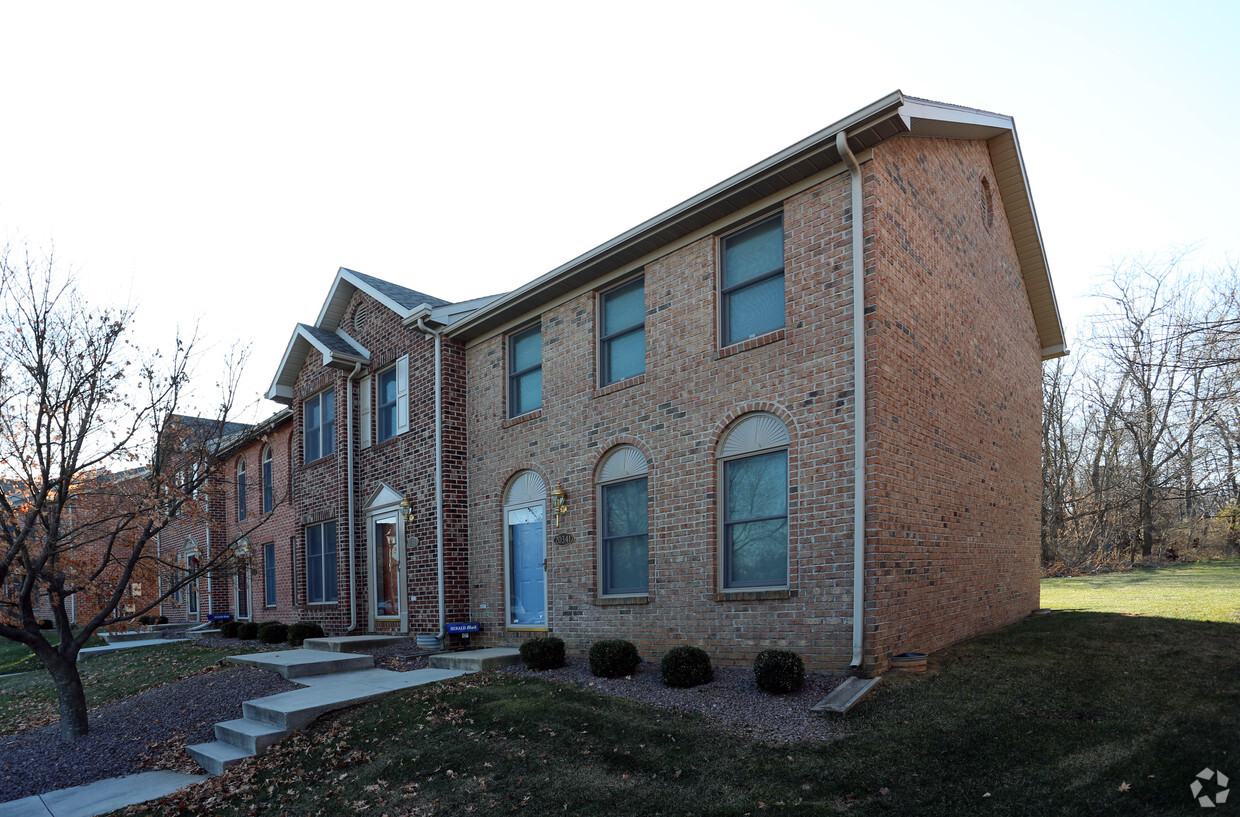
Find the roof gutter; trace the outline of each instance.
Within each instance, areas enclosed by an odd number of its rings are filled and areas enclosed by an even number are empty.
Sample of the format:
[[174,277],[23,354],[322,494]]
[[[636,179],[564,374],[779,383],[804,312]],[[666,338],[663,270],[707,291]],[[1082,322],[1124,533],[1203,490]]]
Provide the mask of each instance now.
[[865,363],[864,215],[861,167],[848,145],[846,132],[842,130],[836,136],[837,148],[849,171],[851,192],[850,214],[853,317],[854,463],[853,552],[853,622],[851,667],[859,668],[863,660],[865,557],[866,526],[865,521],[866,438],[865,429],[866,414]]

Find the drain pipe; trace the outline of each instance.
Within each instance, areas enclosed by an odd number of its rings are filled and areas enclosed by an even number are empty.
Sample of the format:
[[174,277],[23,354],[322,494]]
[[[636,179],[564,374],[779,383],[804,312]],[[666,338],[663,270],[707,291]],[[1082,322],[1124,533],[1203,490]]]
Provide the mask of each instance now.
[[354,471],[353,394],[354,380],[363,368],[360,361],[355,363],[353,370],[347,377],[346,417],[347,439],[346,451],[347,467],[346,483],[347,491],[347,502],[349,557],[350,595],[350,622],[348,630],[350,634],[357,628],[355,552],[356,538],[355,526]]
[[435,339],[434,358],[435,381],[434,387],[435,435],[435,488],[437,556],[438,606],[438,628],[437,637],[443,639],[445,635],[446,621],[445,579],[444,562],[443,481],[442,372],[442,328],[434,331],[425,325],[424,318],[420,317],[416,320],[418,329],[424,333],[432,335]]
[[860,165],[847,143],[847,133],[841,130],[836,137],[836,147],[850,174],[851,198],[850,228],[852,241],[851,258],[853,313],[854,456],[853,559],[853,623],[851,668],[861,667],[862,660],[864,612],[865,550],[865,444],[866,397],[865,384],[865,337],[864,230],[862,178]]

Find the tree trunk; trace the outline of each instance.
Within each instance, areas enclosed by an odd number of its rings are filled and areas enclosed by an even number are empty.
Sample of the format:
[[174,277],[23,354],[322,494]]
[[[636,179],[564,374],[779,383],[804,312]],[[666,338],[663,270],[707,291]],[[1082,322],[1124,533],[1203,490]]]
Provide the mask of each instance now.
[[71,658],[67,658],[54,648],[50,648],[50,655],[40,654],[40,659],[53,678],[59,702],[60,716],[60,736],[63,741],[70,742],[88,733],[89,729],[87,706],[82,682],[76,661],[76,654]]

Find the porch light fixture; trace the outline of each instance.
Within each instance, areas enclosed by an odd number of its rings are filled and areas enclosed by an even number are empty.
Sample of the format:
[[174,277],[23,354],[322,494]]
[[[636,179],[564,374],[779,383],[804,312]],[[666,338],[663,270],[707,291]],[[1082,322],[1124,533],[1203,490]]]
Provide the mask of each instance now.
[[558,481],[550,494],[552,505],[552,509],[555,514],[555,527],[559,528],[561,519],[565,515],[569,512],[567,500],[567,494]]
[[234,551],[236,558],[244,563],[248,563],[251,557],[250,544],[248,539],[242,539],[235,544]]
[[406,494],[402,499],[399,505],[402,518],[405,524],[408,525],[412,522],[414,515],[413,508]]

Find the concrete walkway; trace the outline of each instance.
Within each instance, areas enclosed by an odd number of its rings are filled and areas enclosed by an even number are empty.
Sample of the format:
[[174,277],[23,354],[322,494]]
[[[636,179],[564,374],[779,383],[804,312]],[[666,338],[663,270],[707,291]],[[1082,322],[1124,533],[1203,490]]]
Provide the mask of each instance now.
[[111,779],[4,803],[0,803],[0,817],[91,817],[130,805],[165,796],[179,789],[206,779],[207,775],[194,775],[165,771],[151,771],[119,778]]

